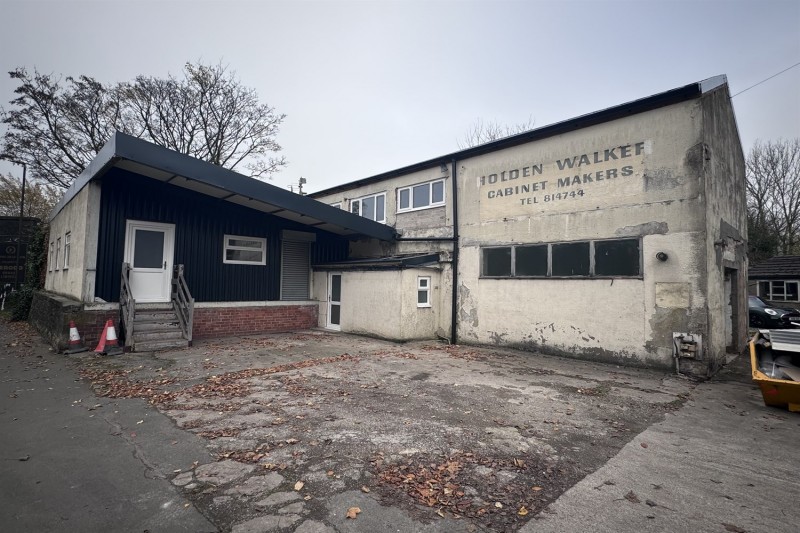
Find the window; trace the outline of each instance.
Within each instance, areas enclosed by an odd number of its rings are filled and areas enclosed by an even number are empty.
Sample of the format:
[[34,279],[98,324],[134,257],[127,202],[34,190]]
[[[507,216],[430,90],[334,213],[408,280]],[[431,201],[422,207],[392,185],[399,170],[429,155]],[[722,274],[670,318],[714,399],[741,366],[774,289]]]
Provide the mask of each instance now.
[[[619,239],[531,245],[519,245],[483,248],[481,260],[481,276],[503,278],[510,277],[521,278],[532,277],[536,278],[549,277],[639,277],[641,273],[640,239]],[[795,283],[794,294],[798,292]]]
[[61,238],[59,237],[56,241],[55,255],[54,259],[55,269],[57,272],[59,269],[59,258],[61,247]]
[[49,246],[48,261],[48,271],[52,271],[53,269],[53,262],[54,248],[54,244],[52,241]]
[[543,277],[547,275],[548,269],[548,245],[538,245],[536,246],[519,246],[515,247],[515,276],[530,276]]
[[430,293],[430,289],[431,277],[418,277],[417,296],[417,307],[431,307]]
[[575,243],[552,244],[552,276],[590,276],[590,246],[589,242],[579,242]]
[[758,295],[767,300],[776,301],[796,302],[800,301],[800,294],[798,290],[799,281],[760,281],[758,284]]
[[402,212],[441,206],[445,204],[444,185],[444,180],[438,180],[430,182],[398,189],[398,212]]
[[351,200],[351,212],[377,222],[385,223],[385,193],[382,193],[353,200]]
[[512,247],[500,247],[496,248],[487,248],[483,249],[482,275],[492,277],[507,277],[512,276],[511,261],[511,257]]
[[229,264],[266,265],[266,239],[262,238],[229,235],[225,235],[224,240],[224,249],[223,262]]
[[64,239],[64,268],[66,271],[69,267],[71,248],[71,232],[66,232]]
[[636,276],[640,275],[640,262],[639,239],[628,239],[624,240],[596,241],[594,244],[595,251],[594,255],[595,259],[595,275],[600,276]]

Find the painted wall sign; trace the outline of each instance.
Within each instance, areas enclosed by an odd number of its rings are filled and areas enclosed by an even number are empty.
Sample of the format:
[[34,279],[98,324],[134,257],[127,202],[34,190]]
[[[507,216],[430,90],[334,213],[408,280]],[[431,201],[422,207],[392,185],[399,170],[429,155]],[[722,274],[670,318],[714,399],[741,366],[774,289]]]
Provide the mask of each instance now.
[[557,210],[573,210],[601,206],[606,198],[623,196],[640,192],[641,188],[638,178],[642,176],[644,157],[652,152],[652,141],[641,141],[633,143],[605,148],[581,154],[572,154],[556,160],[500,169],[489,173],[482,173],[477,177],[476,184],[479,190],[481,218],[485,220]]

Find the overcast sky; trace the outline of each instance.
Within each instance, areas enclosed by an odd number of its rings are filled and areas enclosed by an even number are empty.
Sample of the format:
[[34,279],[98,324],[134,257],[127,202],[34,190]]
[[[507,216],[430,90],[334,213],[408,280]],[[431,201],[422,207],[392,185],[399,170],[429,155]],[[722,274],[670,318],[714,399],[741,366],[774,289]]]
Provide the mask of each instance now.
[[[67,75],[90,75],[104,82],[128,81],[139,74],[162,76],[179,72],[186,61],[225,62],[270,105],[288,115],[278,137],[290,164],[272,180],[285,188],[303,175],[309,192],[377,174],[457,150],[457,142],[477,118],[508,123],[524,122],[531,116],[538,127],[726,73],[733,95],[800,61],[800,0],[696,1],[617,0],[575,1],[306,1],[162,0],[156,1],[0,0],[0,103],[7,107],[15,86],[4,72],[20,66]],[[743,147],[748,150],[755,140],[800,137],[800,66],[733,98]],[[0,162],[0,173],[18,169]]]

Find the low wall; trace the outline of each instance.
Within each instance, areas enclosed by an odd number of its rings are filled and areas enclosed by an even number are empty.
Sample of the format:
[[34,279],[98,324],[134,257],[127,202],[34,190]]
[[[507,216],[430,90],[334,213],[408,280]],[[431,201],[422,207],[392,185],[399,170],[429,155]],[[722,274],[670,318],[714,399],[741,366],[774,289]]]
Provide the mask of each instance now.
[[304,304],[302,305],[275,305],[240,307],[195,307],[194,313],[193,334],[194,339],[286,331],[313,328],[317,326],[318,316],[318,304]]
[[74,321],[85,346],[91,349],[97,344],[107,320],[112,319],[119,335],[119,309],[109,309],[85,310],[82,302],[48,292],[41,291],[34,294],[30,312],[29,321],[42,336],[54,349],[61,351],[67,348],[69,343],[69,321]]
[[[198,339],[307,329],[316,327],[318,320],[318,304],[314,302],[305,302],[301,304],[288,304],[280,302],[260,302],[257,306],[244,303],[232,303],[197,304],[194,313],[193,338]],[[91,350],[96,346],[107,320],[113,320],[118,337],[122,338],[118,304],[88,304],[46,291],[41,291],[34,294],[29,321],[54,349],[62,351],[68,347],[70,321],[74,321],[85,346]]]

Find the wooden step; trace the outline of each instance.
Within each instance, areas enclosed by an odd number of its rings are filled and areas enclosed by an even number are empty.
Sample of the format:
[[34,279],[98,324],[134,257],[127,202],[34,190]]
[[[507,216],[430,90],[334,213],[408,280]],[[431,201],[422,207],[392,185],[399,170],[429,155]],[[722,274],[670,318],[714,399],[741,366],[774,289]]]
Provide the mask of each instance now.
[[151,331],[144,331],[134,330],[133,337],[134,345],[137,345],[141,342],[147,341],[164,340],[183,339],[183,334],[180,328],[172,328],[174,329]]
[[134,320],[134,323],[147,322],[177,322],[177,314],[173,311],[138,311],[137,309]]
[[155,340],[139,342],[134,342],[134,352],[141,352],[165,350],[171,349],[188,347],[188,341],[182,338],[181,339],[161,340]]

